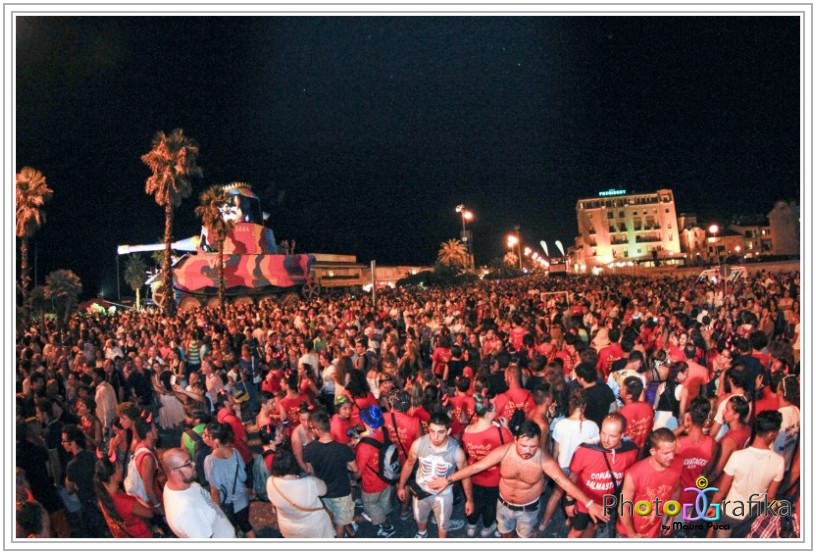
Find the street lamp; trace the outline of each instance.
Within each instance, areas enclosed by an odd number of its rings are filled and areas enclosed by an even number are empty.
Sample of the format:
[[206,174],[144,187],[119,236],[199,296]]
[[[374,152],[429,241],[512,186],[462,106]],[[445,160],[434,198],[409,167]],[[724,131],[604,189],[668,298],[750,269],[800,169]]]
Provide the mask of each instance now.
[[720,261],[719,251],[717,243],[717,235],[719,231],[719,227],[716,223],[711,225],[708,229],[709,233],[712,235],[711,242],[714,246],[716,258],[716,264],[719,265]]
[[521,241],[519,231],[520,228],[517,224],[515,227],[515,234],[511,234],[507,236],[507,245],[511,250],[515,247],[519,248],[518,249],[518,257],[519,269],[523,271],[522,258],[522,252]]
[[462,203],[456,206],[455,211],[461,215],[462,225],[462,240],[465,244],[470,256],[470,262],[471,268],[475,268],[475,257],[471,237],[468,232],[466,227],[466,223],[473,220],[474,216],[473,212],[467,209]]

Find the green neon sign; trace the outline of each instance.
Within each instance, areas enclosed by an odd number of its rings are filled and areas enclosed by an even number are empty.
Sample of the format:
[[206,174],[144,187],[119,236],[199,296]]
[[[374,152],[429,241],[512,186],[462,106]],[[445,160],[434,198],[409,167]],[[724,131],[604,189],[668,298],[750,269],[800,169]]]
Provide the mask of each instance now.
[[612,188],[605,191],[602,191],[597,194],[601,197],[624,195],[628,192],[624,189],[616,189]]

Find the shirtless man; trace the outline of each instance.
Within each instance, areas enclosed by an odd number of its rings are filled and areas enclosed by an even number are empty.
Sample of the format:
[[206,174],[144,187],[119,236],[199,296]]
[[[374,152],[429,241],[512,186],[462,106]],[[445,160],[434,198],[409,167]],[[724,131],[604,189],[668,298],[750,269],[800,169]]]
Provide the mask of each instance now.
[[520,425],[514,442],[493,450],[478,462],[458,471],[447,477],[439,477],[429,483],[429,488],[441,491],[456,481],[467,478],[496,465],[500,465],[499,498],[497,505],[497,520],[499,532],[506,538],[512,538],[514,529],[519,538],[531,538],[536,529],[539,509],[539,501],[545,485],[544,475],[548,475],[570,496],[576,499],[584,505],[593,521],[608,521],[603,508],[591,499],[566,477],[556,461],[540,448],[540,439],[541,431],[538,425],[527,419]]

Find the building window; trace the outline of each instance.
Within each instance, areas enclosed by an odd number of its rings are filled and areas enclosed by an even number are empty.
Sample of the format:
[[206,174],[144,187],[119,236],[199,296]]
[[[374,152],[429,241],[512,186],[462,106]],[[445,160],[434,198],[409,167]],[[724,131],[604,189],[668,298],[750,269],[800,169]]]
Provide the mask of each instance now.
[[608,219],[613,219],[614,215],[613,212],[609,211],[607,211],[607,215],[606,213]]
[[625,217],[625,213],[622,211],[620,211],[619,214],[619,218],[623,218]]

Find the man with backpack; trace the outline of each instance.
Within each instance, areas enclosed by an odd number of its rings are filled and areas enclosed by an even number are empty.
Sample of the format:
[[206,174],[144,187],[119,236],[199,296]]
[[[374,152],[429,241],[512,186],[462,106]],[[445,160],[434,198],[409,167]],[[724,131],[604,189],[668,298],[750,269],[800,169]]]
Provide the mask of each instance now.
[[[326,412],[319,410],[311,413],[308,426],[310,431],[317,439],[303,447],[303,459],[310,473],[324,481],[327,488],[326,494],[321,497],[331,516],[338,537],[343,537],[347,527],[350,529],[354,520],[354,506],[349,479],[349,472],[356,478],[359,474],[354,454],[349,446],[336,442],[332,437],[329,417]],[[348,536],[354,536],[354,532],[349,530]]]
[[360,474],[363,504],[365,512],[369,517],[372,524],[378,526],[377,538],[390,538],[396,533],[396,529],[388,520],[388,515],[393,509],[391,501],[393,486],[399,478],[400,466],[397,448],[391,443],[387,433],[383,431],[384,419],[380,407],[375,405],[362,409],[359,416],[366,429],[361,435],[355,451],[356,464]]

